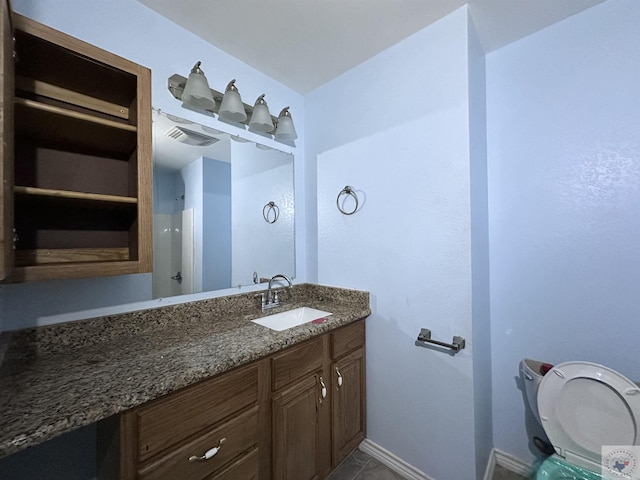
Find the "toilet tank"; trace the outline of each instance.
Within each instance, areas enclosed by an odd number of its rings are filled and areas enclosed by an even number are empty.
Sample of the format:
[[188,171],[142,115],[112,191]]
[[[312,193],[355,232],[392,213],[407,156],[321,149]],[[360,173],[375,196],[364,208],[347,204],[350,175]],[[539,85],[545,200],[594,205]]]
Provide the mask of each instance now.
[[526,397],[529,405],[537,421],[540,423],[540,419],[538,410],[537,399],[538,388],[543,376],[552,366],[547,363],[525,358],[520,363],[520,373],[525,391]]

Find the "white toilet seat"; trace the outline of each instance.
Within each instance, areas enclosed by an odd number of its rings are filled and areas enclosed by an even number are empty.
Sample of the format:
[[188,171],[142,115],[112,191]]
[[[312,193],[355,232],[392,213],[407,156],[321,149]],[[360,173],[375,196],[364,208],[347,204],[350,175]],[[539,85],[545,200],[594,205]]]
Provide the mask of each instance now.
[[538,408],[542,424],[557,453],[572,463],[584,468],[595,470],[601,467],[601,446],[606,445],[640,445],[640,387],[619,373],[606,367],[591,362],[567,362],[556,366],[543,377],[538,390]]

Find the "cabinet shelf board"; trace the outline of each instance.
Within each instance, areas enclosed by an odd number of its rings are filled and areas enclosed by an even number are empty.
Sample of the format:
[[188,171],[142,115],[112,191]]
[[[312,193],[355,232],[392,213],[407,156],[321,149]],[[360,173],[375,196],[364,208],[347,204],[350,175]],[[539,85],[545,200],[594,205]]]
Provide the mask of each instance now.
[[15,186],[14,189],[15,194],[49,197],[72,199],[101,202],[109,202],[125,204],[136,204],[138,200],[133,197],[129,197],[112,195],[98,194],[50,189],[46,189],[34,187],[20,186]]
[[39,146],[48,146],[55,149],[87,153],[99,156],[128,160],[135,151],[138,142],[136,127],[111,121],[112,125],[97,117],[87,121],[90,116],[76,112],[66,111],[72,115],[60,114],[64,109],[47,105],[27,99],[15,99],[15,121],[16,143],[34,147]]
[[16,250],[16,266],[31,266],[47,264],[61,264],[76,263],[99,262],[125,261],[129,260],[129,249],[125,247],[121,248],[86,248],[64,249],[48,249]]
[[68,109],[58,106],[19,97],[15,97],[15,105],[50,113],[55,114],[63,117],[67,117],[91,123],[94,123],[113,128],[133,132],[137,132],[137,126],[108,119]]
[[127,107],[86,95],[35,79],[17,75],[15,80],[17,89],[39,96],[47,97],[65,103],[119,118],[129,121],[129,108]]
[[93,262],[38,265],[15,267],[13,273],[8,282],[24,282],[42,280],[64,279],[94,277],[131,274],[140,273],[144,271],[140,266],[140,262],[135,261]]

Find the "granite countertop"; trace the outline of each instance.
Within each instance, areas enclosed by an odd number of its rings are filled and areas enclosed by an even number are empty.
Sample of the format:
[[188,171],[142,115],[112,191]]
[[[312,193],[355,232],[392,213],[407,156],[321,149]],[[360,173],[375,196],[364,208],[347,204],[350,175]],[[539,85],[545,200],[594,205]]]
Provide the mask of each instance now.
[[[204,379],[271,354],[317,335],[370,315],[368,292],[306,284],[282,291],[281,298],[282,306],[262,314],[254,292],[99,318],[3,333],[0,342],[5,348],[0,368],[0,458],[45,441],[63,433],[95,422]],[[309,323],[280,332],[255,324],[249,320],[300,306],[306,306],[331,312],[327,322],[320,324]]]

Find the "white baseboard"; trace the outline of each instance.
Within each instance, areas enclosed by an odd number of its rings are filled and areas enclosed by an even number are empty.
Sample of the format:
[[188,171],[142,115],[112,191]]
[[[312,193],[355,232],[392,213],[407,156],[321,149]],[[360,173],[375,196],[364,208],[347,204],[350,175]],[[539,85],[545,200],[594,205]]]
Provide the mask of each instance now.
[[488,460],[487,465],[483,479],[484,480],[492,480],[494,474],[496,463],[496,450],[492,449]]
[[[369,439],[367,438],[361,442],[358,448],[408,480],[434,480],[434,479],[398,457]],[[532,467],[515,457],[499,450],[492,449],[488,461],[483,480],[492,480],[496,464],[514,473],[527,477]]]
[[494,459],[495,464],[499,465],[512,472],[526,477],[530,474],[531,470],[531,466],[525,463],[521,460],[511,455],[506,453],[499,450],[493,449],[491,455]]
[[434,480],[434,479],[406,462],[387,450],[367,438],[361,442],[358,448],[372,457],[379,461],[393,471],[401,475],[408,480]]

